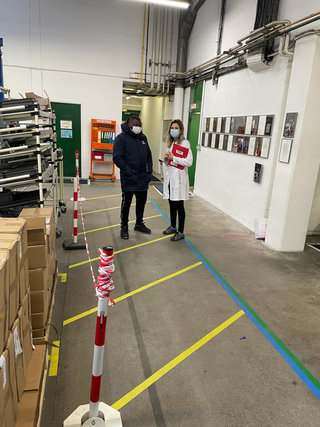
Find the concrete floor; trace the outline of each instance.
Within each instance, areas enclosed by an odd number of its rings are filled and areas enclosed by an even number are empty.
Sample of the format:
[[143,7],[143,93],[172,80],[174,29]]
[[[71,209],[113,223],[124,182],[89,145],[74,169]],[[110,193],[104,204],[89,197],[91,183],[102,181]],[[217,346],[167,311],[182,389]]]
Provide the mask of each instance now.
[[[245,314],[120,409],[124,427],[273,426],[319,426],[320,403],[316,396],[246,314]],[[316,378],[320,378],[320,339],[319,324],[320,282],[319,277],[320,253],[308,247],[301,254],[277,253],[255,238],[250,231],[198,197],[194,196],[186,204],[186,234],[189,239],[239,295],[279,338],[282,342]],[[111,405],[210,332],[242,309],[203,264],[122,301],[109,310],[101,400]],[[65,419],[75,408],[89,401],[95,322],[97,316],[93,314],[62,327],[62,321],[95,307],[97,303],[88,264],[69,269],[70,265],[86,260],[86,251],[64,251],[61,247],[63,239],[71,236],[72,222],[71,202],[68,211],[59,220],[64,235],[56,242],[60,273],[67,273],[67,282],[58,284],[53,321],[59,332],[58,336],[52,331],[50,339],[61,341],[58,376],[48,378],[41,427],[60,427]],[[199,262],[199,258],[184,241],[172,243],[168,238],[150,244],[120,253],[115,256],[114,291],[112,295],[114,299],[149,283]],[[151,202],[146,204],[145,217],[157,216],[145,221],[152,230],[151,236],[135,232],[130,224],[130,240],[120,240],[118,227],[87,233],[92,258],[98,256],[96,248],[111,244],[118,250],[162,237],[162,232],[168,223]],[[121,190],[118,183],[96,183],[90,186],[82,186],[83,197],[116,196],[83,202],[85,212],[119,206],[121,198],[115,194]],[[85,222],[87,231],[119,223],[119,208],[87,215]],[[167,202],[150,186],[149,195],[168,215]],[[66,186],[66,199],[70,199],[72,188]],[[133,206],[130,215],[131,220],[135,219]]]

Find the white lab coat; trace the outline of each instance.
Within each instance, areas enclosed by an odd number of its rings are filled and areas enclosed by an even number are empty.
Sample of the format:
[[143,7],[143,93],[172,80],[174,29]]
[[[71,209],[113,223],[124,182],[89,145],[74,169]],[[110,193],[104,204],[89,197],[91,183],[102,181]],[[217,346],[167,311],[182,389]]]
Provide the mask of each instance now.
[[[189,141],[185,139],[182,141],[181,146],[188,148],[189,150],[188,154],[186,158],[173,157],[173,164],[178,164],[185,167],[183,170],[169,165],[165,162],[163,164],[163,176],[164,180],[163,191],[163,199],[169,199],[169,184],[170,186],[170,200],[174,201],[185,200],[189,200],[189,186],[188,167],[192,166],[193,161],[193,157]],[[167,148],[167,153],[172,151],[173,143],[170,148]]]

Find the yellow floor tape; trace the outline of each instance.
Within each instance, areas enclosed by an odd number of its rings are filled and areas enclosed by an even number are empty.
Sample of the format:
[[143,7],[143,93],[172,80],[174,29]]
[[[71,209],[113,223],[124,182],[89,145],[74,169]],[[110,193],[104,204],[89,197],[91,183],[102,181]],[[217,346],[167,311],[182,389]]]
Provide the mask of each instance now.
[[[120,227],[121,224],[119,223],[120,224],[116,224],[99,228],[91,230],[86,230],[86,234],[99,231],[108,229],[116,227]],[[156,214],[158,215],[155,215],[143,218],[146,219],[144,220],[151,219],[162,216],[161,214]],[[133,220],[131,221],[128,222],[130,223],[134,223],[137,221]],[[81,232],[77,234],[80,235],[84,234],[84,232]]]
[[57,376],[58,371],[59,355],[60,345],[60,341],[56,341],[52,342],[59,347],[52,347],[52,353],[51,351],[50,361],[49,376]]
[[117,197],[122,196],[122,193],[120,193],[118,194],[109,195],[103,196],[99,196],[90,198],[86,198],[86,201],[91,200],[95,200],[104,198]]
[[149,387],[192,354],[225,329],[245,314],[243,310],[241,310],[234,315],[218,327],[213,330],[178,356],[171,361],[148,378],[112,405],[113,409],[119,410],[128,403]]
[[63,283],[67,282],[67,273],[63,273],[59,274],[59,277],[61,277],[61,282]]
[[[153,243],[172,237],[171,235],[169,235],[159,238],[146,242],[126,248],[119,250],[114,252],[114,255],[130,250],[147,245]],[[73,268],[89,263],[89,260],[86,260],[69,266],[69,269]],[[100,259],[100,257],[96,257],[91,259],[92,262]]]
[[[111,210],[120,209],[121,207],[121,205],[119,206],[107,208],[96,210],[85,212],[82,214],[85,215],[96,213],[103,212]],[[134,203],[132,204],[130,205],[132,206],[136,206],[136,204]],[[145,202],[148,203],[150,203],[150,201]]]
[[[134,295],[152,287],[158,284],[168,280],[179,275],[192,269],[203,264],[202,263],[201,261],[196,263],[178,271],[174,273],[152,282],[133,291],[123,295],[116,299],[115,300],[116,304],[117,303]],[[88,310],[64,321],[63,324],[65,326],[76,321],[80,319],[96,312],[98,308],[94,308],[89,310]]]

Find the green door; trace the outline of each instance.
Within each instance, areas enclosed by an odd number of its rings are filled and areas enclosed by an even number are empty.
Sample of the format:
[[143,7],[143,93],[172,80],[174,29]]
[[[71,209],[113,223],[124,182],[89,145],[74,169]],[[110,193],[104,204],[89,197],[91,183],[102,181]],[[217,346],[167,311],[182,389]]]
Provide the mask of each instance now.
[[64,163],[64,175],[67,177],[75,177],[75,151],[79,150],[79,172],[81,178],[81,105],[75,104],[58,103],[54,102],[52,104],[52,109],[55,111],[56,117],[57,145],[58,147],[63,149]]
[[190,97],[189,112],[188,132],[187,137],[190,143],[193,156],[193,165],[189,169],[189,178],[190,186],[193,187],[194,185],[197,155],[197,149],[199,133],[201,112],[202,94],[203,88],[203,84],[202,82],[191,87]]

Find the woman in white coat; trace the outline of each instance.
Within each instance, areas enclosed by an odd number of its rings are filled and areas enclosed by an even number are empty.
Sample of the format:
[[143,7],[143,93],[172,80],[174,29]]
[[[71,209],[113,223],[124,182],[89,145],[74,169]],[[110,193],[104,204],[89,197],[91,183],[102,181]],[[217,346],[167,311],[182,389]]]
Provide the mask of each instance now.
[[[184,201],[189,199],[189,185],[188,168],[193,164],[193,157],[189,141],[185,139],[183,123],[179,120],[173,120],[168,130],[167,139],[168,146],[165,154],[163,166],[164,183],[163,188],[163,197],[169,201],[170,211],[170,217],[171,225],[162,233],[166,235],[173,234],[170,241],[178,241],[184,239],[185,212],[184,205]],[[175,144],[181,145],[181,151],[173,149]],[[179,225],[177,229],[177,215],[178,214]],[[179,154],[180,151],[179,156],[173,154]]]

